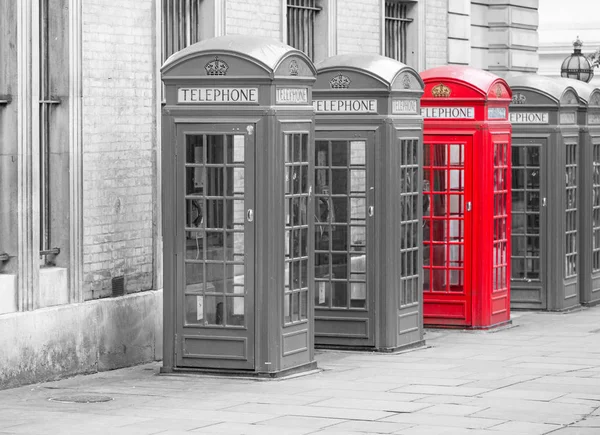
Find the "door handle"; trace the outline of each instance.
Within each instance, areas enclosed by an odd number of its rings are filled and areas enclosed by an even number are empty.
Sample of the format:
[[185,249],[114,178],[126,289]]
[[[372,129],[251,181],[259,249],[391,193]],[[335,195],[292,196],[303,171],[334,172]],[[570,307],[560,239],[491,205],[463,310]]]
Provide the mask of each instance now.
[[248,222],[253,222],[253,209],[248,209],[247,214],[247,218]]
[[369,206],[368,211],[368,216],[371,217],[373,216],[374,212],[374,206]]
[[466,209],[467,211],[471,211],[472,207],[472,204],[469,200],[466,204]]
[[542,207],[546,207],[546,201],[547,203],[546,198],[547,197],[543,197],[542,200]]

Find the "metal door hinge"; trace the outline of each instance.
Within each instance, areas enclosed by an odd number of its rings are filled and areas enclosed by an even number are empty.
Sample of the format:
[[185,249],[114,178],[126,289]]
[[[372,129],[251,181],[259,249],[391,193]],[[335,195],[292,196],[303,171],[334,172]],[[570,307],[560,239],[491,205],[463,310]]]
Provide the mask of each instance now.
[[466,204],[466,209],[467,211],[471,211],[472,209],[472,204],[469,200]]

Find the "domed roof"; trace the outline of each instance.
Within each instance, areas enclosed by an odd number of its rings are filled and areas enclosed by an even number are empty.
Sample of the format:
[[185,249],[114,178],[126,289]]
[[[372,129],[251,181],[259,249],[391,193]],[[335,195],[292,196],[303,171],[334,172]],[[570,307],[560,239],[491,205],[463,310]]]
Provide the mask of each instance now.
[[494,83],[498,81],[504,81],[501,77],[487,71],[482,70],[467,66],[449,65],[445,66],[435,67],[422,72],[420,74],[424,82],[427,82],[431,80],[439,80],[440,78],[449,79],[454,79],[476,87],[482,94],[487,95],[490,91]]
[[274,71],[282,59],[291,53],[297,54],[306,57],[304,53],[288,45],[276,40],[262,37],[243,35],[227,35],[201,41],[191,45],[175,53],[168,58],[161,68],[163,72],[169,69],[174,65],[187,58],[192,57],[197,54],[216,53],[228,53],[247,58],[252,58],[263,64],[266,69]]
[[[340,67],[354,69],[365,72],[377,78],[389,86],[391,86],[398,74],[402,71],[408,69],[412,70],[412,68],[396,60],[383,56],[375,54],[345,54],[330,57],[316,65],[317,72],[325,71],[329,69],[335,69]],[[417,76],[416,71],[413,70]]]

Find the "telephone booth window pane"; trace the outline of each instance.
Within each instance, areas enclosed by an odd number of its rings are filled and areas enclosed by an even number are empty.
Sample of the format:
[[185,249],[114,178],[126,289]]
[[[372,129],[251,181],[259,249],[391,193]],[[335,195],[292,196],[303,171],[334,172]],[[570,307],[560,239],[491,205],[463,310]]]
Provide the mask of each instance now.
[[465,148],[464,144],[435,144],[424,144],[424,173],[426,178],[423,183],[424,216],[423,225],[424,265],[424,291],[443,292],[464,292],[464,191],[465,187],[464,176]]
[[285,254],[284,287],[284,324],[290,324],[307,320],[307,309],[303,306],[308,294],[308,201],[309,192],[308,171],[308,133],[290,133],[284,135],[284,175],[285,232],[284,241]]
[[[185,187],[185,294],[185,324],[205,325],[237,328],[245,326],[244,262],[244,157],[245,135],[217,134],[200,134],[186,136]],[[226,293],[236,297],[225,297]]]
[[600,144],[598,143],[593,144],[593,161],[592,190],[592,235],[593,239],[592,250],[592,267],[594,272],[600,271]]
[[578,216],[577,209],[577,143],[567,143],[565,150],[565,191],[566,195],[565,214],[565,244],[566,248],[565,253],[565,278],[573,277],[577,275],[577,223]]
[[[540,280],[540,229],[541,163],[540,158],[541,148],[540,144],[513,144],[511,149],[512,155],[512,229],[511,278],[521,280]],[[504,255],[506,248],[506,243],[500,236],[497,242],[495,237],[495,250]],[[505,193],[496,190],[495,194],[504,197]],[[504,172],[507,168],[495,168]],[[500,174],[505,179],[505,173]],[[507,222],[503,219],[503,225]]]
[[[494,207],[493,240],[493,269],[492,273],[493,281],[493,292],[508,290],[506,274],[507,274],[508,260],[506,255],[508,243],[506,227],[508,217],[506,204],[507,204],[509,194],[506,182],[508,170],[508,153],[509,151],[508,144],[500,144],[496,143],[494,146]],[[519,219],[523,222],[524,219],[537,218],[539,223],[539,215],[530,215],[520,214]],[[537,172],[536,178],[538,183],[536,187],[539,191],[539,170],[533,169],[527,169],[528,172]]]
[[419,299],[418,284],[419,280],[418,259],[418,232],[420,228],[418,217],[419,182],[418,177],[417,139],[399,139],[398,143],[401,158],[399,175],[400,179],[400,233],[401,237],[400,244],[400,267],[401,271],[400,294],[399,300],[402,307],[418,303]]
[[316,283],[315,304],[316,308],[337,309],[366,309],[366,273],[359,271],[366,267],[366,224],[367,212],[366,189],[366,140],[338,140],[328,141],[320,140],[316,142],[315,157],[315,279]]

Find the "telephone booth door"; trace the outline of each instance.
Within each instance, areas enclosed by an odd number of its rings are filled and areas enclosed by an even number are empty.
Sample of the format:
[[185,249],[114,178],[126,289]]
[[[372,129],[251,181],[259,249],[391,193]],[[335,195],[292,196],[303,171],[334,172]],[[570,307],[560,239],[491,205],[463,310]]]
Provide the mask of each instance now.
[[373,232],[374,194],[374,132],[319,132],[315,144],[315,328],[316,343],[352,346],[374,346],[375,327],[374,322],[375,300],[372,271]]
[[512,144],[512,228],[511,273],[513,299],[520,301],[519,308],[532,308],[547,309],[548,305],[547,282],[546,278],[548,249],[546,245],[547,211],[546,203],[547,193],[546,169],[547,137],[529,138],[514,137]]
[[431,325],[440,324],[448,326],[470,326],[472,321],[471,274],[471,218],[470,213],[472,201],[471,163],[473,140],[472,136],[446,136],[425,134],[424,139],[424,181],[423,185],[424,205],[423,227],[424,259],[424,322]]
[[182,277],[176,284],[177,317],[176,356],[178,366],[211,368],[254,369],[254,224],[253,220],[254,198],[254,136],[247,134],[255,127],[244,124],[179,124],[177,128],[176,186],[175,237],[177,278]]

